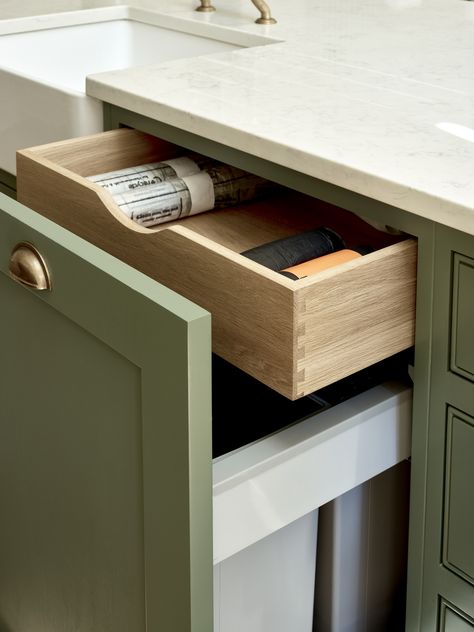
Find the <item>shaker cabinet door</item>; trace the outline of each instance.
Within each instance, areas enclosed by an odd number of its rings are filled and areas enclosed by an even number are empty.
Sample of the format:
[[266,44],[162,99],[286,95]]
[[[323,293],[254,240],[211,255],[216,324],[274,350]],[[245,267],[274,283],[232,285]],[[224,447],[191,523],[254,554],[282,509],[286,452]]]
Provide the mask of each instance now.
[[436,629],[460,632],[471,628],[474,617],[474,464],[474,379],[472,319],[474,315],[474,236],[437,225],[435,231],[435,243],[433,309],[433,329],[429,415],[426,510],[425,523],[422,632]]
[[[210,373],[210,314],[114,258],[7,197],[0,194],[0,536],[0,630],[47,630],[51,632],[209,632],[212,628],[212,523]],[[49,285],[51,289],[34,289],[33,284]]]
[[441,606],[440,613],[441,613],[440,620],[439,632],[474,632],[474,625],[465,618],[463,614],[444,602],[441,602]]

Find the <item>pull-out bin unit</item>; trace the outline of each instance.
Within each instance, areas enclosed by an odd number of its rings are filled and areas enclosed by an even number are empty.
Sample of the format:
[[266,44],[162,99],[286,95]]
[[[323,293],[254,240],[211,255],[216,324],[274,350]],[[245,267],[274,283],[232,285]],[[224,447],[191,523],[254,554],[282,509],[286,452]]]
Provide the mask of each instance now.
[[[355,488],[362,490],[365,482],[406,459],[410,454],[411,422],[411,389],[396,382],[383,384],[259,441],[214,460],[214,496],[215,632],[289,632],[312,632],[316,565],[317,509]],[[360,537],[357,521],[364,512],[363,504],[357,498],[351,512],[346,510],[348,534],[352,526]],[[348,546],[344,552],[345,564],[353,566],[358,547]],[[335,585],[328,588],[335,609],[344,598]],[[326,558],[322,573],[323,581],[328,581],[329,562]],[[361,573],[365,563],[363,550],[356,571]],[[337,539],[326,536],[327,547],[332,547]],[[327,627],[323,632],[338,632],[343,629]],[[344,583],[337,577],[341,588]]]

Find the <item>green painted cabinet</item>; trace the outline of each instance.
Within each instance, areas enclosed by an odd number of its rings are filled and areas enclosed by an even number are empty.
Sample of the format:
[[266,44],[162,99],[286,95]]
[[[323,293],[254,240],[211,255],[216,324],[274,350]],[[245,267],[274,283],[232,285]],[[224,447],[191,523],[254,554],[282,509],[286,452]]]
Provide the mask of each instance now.
[[474,259],[454,251],[452,262],[452,289],[451,294],[452,308],[450,358],[451,371],[463,377],[474,383],[474,333],[473,329],[474,317],[474,303],[473,299],[474,283]]
[[[208,632],[212,629],[212,538],[210,372],[210,318],[209,314],[91,245],[0,194],[0,344],[3,376],[0,382],[0,495],[1,517],[0,560],[0,631],[41,630],[87,632],[157,632],[162,630]],[[21,241],[33,244],[43,256],[52,279],[52,291],[31,290],[9,276],[10,254]]]
[[[33,629],[32,612],[47,630],[135,632],[212,632],[212,535],[210,385],[210,315],[183,298],[31,211],[0,195],[0,344],[5,371],[0,387],[0,495],[3,535],[0,541],[0,632]],[[227,147],[113,107],[107,108],[106,127],[131,126],[248,170],[347,209],[397,227],[418,238],[417,316],[413,438],[407,632],[469,632],[474,626],[474,238]],[[17,242],[31,242],[42,252],[51,270],[53,291],[37,293],[14,282],[7,273],[10,255]]]
[[447,410],[447,435],[445,461],[445,486],[444,495],[443,564],[461,577],[474,585],[474,511],[472,507],[474,500],[474,418],[450,407]]
[[441,602],[441,614],[440,619],[439,632],[474,632],[474,622],[468,620],[460,613],[444,602]]
[[435,250],[432,353],[430,386],[426,501],[421,632],[428,632],[432,630],[467,631],[473,629],[474,609],[474,383],[473,379],[474,359],[474,237],[436,225]]

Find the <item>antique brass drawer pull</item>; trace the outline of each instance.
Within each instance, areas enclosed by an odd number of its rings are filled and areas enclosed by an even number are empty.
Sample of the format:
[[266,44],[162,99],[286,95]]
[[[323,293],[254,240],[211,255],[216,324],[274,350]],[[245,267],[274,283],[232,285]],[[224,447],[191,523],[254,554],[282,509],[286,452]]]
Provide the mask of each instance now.
[[9,265],[10,276],[16,281],[28,287],[38,290],[51,290],[51,282],[49,272],[46,264],[42,256],[34,246],[26,242],[21,242],[15,246],[12,252]]

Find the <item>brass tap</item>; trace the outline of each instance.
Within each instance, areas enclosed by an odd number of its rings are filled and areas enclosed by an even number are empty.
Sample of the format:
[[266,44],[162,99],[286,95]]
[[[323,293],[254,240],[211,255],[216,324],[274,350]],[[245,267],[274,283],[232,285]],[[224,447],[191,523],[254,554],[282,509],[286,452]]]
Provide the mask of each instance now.
[[256,24],[275,24],[277,21],[271,16],[271,12],[269,7],[265,0],[251,0],[260,12],[262,16],[256,20]]
[[201,5],[195,9],[197,10],[195,11],[202,12],[211,12],[215,11],[215,6],[214,8],[211,4],[211,0],[201,0]]
[[[257,8],[260,11],[261,17],[256,20],[256,24],[275,24],[276,20],[271,16],[271,12],[269,7],[265,0],[251,0],[252,2]],[[216,10],[211,4],[211,0],[200,0],[201,4],[196,10],[200,12],[212,12]]]

